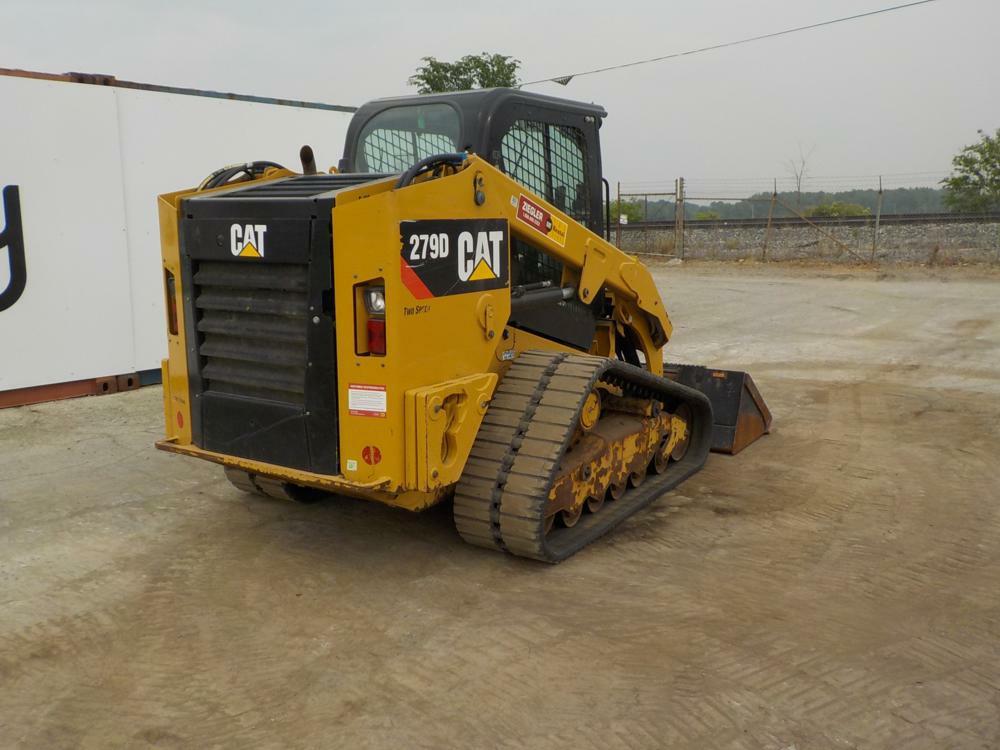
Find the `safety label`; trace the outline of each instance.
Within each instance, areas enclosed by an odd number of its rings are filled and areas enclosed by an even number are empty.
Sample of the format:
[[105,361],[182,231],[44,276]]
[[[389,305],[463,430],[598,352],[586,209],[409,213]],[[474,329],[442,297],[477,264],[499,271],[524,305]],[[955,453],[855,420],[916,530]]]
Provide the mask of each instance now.
[[385,385],[357,384],[350,383],[348,387],[348,413],[353,416],[386,417],[387,397]]
[[548,211],[521,193],[518,203],[517,210],[518,219],[532,227],[561,246],[565,246],[568,226],[566,222],[553,215]]

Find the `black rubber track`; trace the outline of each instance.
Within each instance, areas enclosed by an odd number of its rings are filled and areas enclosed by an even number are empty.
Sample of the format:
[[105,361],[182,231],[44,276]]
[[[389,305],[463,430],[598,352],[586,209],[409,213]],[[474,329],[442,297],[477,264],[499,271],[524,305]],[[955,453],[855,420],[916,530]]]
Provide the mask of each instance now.
[[225,467],[224,472],[229,482],[237,488],[246,493],[261,495],[280,500],[288,500],[304,504],[312,504],[326,495],[322,490],[297,485],[277,479],[254,474],[231,467]]
[[[711,448],[712,411],[706,395],[618,360],[586,355],[544,352],[526,352],[513,363],[496,390],[455,493],[454,516],[457,529],[467,542],[551,563],[564,560],[701,469]],[[624,496],[593,514],[585,514],[575,526],[544,532],[545,511],[561,458],[573,436],[584,401],[599,379],[620,385],[628,396],[660,401],[671,413],[682,403],[688,403],[692,412],[691,435],[686,455],[660,475],[649,475],[641,486],[628,489]]]

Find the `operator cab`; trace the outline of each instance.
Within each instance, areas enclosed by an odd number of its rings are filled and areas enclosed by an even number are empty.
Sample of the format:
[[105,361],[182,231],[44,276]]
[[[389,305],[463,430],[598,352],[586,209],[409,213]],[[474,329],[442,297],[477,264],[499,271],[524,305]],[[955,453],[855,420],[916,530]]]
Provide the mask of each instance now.
[[[494,88],[461,92],[378,99],[359,107],[349,126],[340,172],[402,173],[422,159],[437,154],[472,151],[597,234],[605,234],[607,226],[604,213],[607,185],[602,176],[599,130],[607,113],[604,107],[506,88]],[[511,323],[544,336],[588,349],[600,309],[574,299],[553,309],[527,308]],[[547,284],[559,286],[563,281],[562,263],[519,239],[511,239],[512,288]]]
[[607,112],[604,107],[511,89],[499,88],[450,93],[379,99],[361,106],[350,122],[340,172],[401,173],[426,156],[463,151],[474,152],[596,233],[604,230],[601,157],[598,131]]

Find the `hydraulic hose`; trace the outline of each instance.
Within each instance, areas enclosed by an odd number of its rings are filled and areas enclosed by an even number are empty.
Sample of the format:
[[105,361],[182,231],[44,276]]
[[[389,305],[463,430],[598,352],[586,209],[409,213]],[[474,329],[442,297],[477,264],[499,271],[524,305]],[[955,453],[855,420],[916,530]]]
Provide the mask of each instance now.
[[400,177],[396,184],[395,189],[399,189],[407,186],[419,175],[437,166],[442,165],[460,166],[467,159],[467,154],[463,152],[456,153],[444,153],[430,156],[420,160],[404,172]]

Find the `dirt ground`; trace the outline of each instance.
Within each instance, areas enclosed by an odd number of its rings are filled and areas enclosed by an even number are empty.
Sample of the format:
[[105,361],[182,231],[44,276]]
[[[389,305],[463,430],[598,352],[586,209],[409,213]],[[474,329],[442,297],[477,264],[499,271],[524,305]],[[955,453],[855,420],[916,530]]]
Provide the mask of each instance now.
[[464,545],[452,529],[448,506],[417,516],[344,498],[303,507],[244,496],[226,483],[218,466],[154,451],[161,420],[159,389],[0,411],[0,746],[32,748],[722,748],[998,748],[1000,735],[1000,282],[975,270],[879,272],[700,264],[656,268],[676,328],[669,358],[750,369],[776,416],[774,433],[735,458],[712,456],[705,471],[606,538],[559,567],[525,562]]

